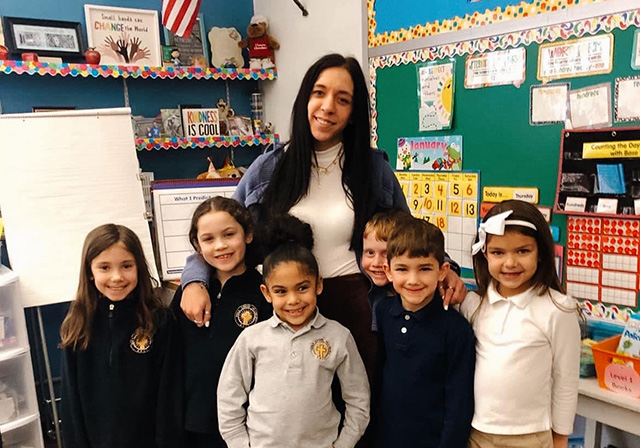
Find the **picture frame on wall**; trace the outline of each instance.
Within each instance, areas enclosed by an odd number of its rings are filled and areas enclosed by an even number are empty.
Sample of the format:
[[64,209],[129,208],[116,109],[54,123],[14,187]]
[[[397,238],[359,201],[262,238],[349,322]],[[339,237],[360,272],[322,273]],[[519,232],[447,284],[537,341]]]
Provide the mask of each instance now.
[[158,67],[162,65],[162,50],[160,39],[158,12],[154,10],[150,10],[92,5],[84,5],[85,12],[88,46],[93,47],[101,53],[101,64],[113,65]]
[[185,38],[177,36],[167,28],[163,28],[165,45],[173,49],[177,49],[180,53],[180,61],[183,66],[198,66],[209,67],[209,60],[206,35],[205,30],[204,17],[200,13],[196,18],[192,31],[189,37]]
[[2,18],[5,38],[5,45],[11,54],[16,55],[25,52],[32,52],[42,56],[74,58],[82,57],[84,52],[80,22],[76,22],[23,18],[6,16]]

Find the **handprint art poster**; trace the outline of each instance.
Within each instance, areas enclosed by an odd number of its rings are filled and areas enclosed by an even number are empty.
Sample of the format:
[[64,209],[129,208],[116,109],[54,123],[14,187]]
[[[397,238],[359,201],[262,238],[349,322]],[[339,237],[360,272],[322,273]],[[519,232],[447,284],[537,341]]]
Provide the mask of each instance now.
[[101,64],[114,65],[158,67],[162,65],[158,12],[154,10],[148,10],[90,5],[85,5],[85,14],[87,30],[88,45],[99,51],[101,55]]

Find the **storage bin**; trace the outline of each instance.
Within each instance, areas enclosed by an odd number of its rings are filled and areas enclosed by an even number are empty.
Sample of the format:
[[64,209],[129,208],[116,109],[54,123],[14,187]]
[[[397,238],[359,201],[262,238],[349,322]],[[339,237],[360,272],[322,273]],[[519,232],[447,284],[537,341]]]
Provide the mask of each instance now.
[[640,358],[635,358],[623,355],[615,354],[621,337],[620,334],[593,345],[592,349],[595,362],[597,378],[600,387],[633,397],[640,398]]

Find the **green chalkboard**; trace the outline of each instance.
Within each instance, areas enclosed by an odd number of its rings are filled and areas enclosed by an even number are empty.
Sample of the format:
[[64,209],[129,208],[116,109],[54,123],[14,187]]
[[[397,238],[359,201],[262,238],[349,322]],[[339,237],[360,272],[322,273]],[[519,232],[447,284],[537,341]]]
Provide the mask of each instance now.
[[[512,85],[491,87],[469,90],[464,88],[465,56],[456,56],[453,127],[447,131],[418,132],[417,70],[415,64],[410,64],[376,69],[376,103],[378,130],[378,147],[387,151],[395,167],[397,137],[452,135],[463,135],[463,170],[481,170],[481,186],[537,186],[540,192],[540,205],[552,207],[556,189],[562,124],[529,126],[529,104],[530,86],[541,84],[536,78],[539,43],[526,46],[527,56],[526,81],[518,88]],[[630,26],[627,30],[614,30],[614,70],[609,74],[558,80],[554,83],[570,82],[572,90],[604,82],[612,82],[612,109],[615,93],[615,78],[640,75],[640,71],[631,69],[631,58],[635,28]],[[555,214],[552,223],[561,228],[561,238],[564,243],[565,216]],[[638,122],[614,123],[614,127],[638,126]]]

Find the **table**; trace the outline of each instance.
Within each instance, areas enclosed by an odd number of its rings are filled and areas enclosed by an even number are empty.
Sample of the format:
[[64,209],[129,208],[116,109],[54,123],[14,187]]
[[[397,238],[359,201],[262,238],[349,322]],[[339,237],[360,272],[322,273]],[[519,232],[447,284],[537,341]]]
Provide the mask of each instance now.
[[586,418],[585,441],[585,448],[601,448],[602,423],[603,424],[640,436],[640,399],[619,394],[599,387],[597,378],[580,379],[577,414]]

